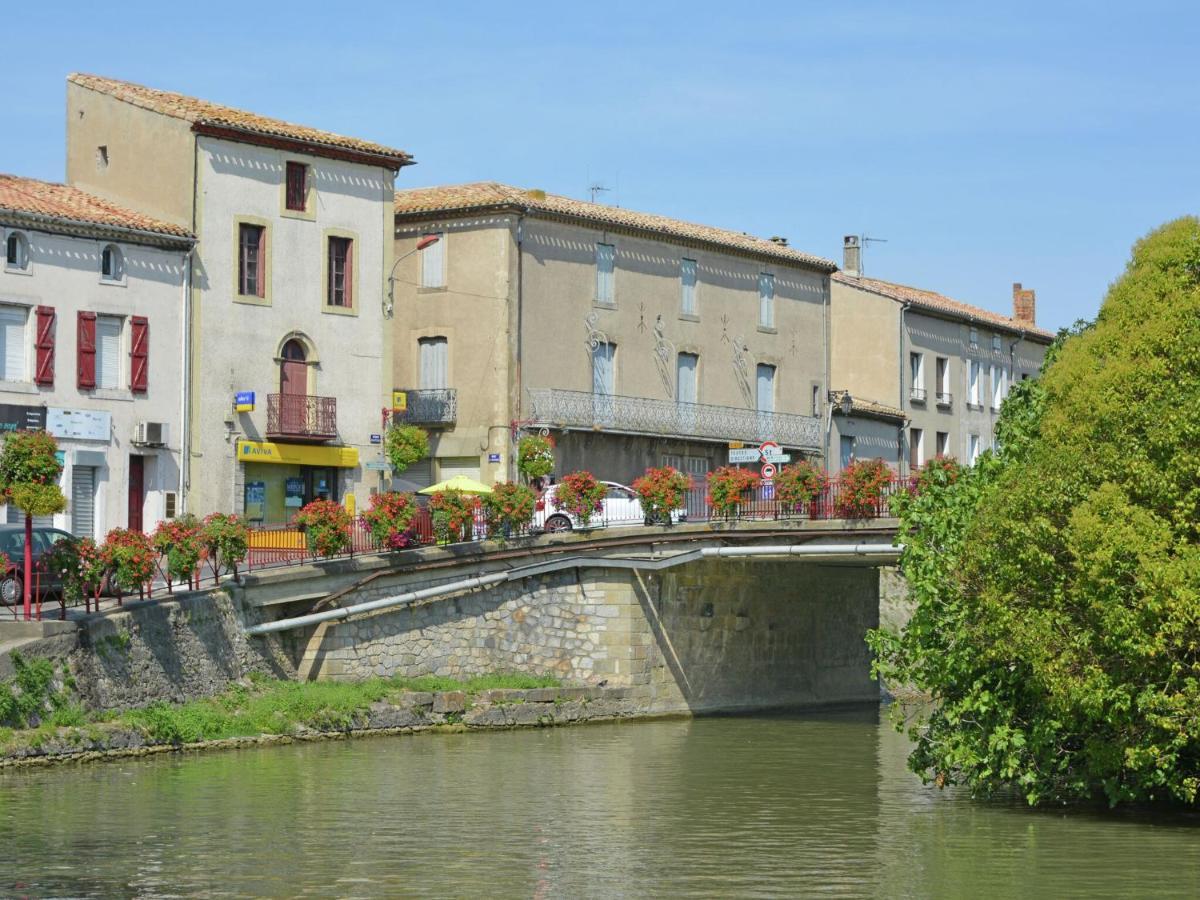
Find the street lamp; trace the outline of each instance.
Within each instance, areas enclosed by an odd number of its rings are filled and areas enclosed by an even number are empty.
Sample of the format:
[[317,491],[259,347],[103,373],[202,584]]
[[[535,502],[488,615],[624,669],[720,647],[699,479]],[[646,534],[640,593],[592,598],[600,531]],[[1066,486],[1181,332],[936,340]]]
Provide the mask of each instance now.
[[412,255],[440,241],[440,234],[429,234],[420,238],[413,249],[403,254],[394,261],[388,280],[388,298],[383,310],[384,318],[389,318],[393,315],[395,274],[396,268],[400,262]]
[[852,413],[853,407],[853,400],[851,395],[848,391],[844,391],[840,400],[840,411],[844,416],[848,416]]

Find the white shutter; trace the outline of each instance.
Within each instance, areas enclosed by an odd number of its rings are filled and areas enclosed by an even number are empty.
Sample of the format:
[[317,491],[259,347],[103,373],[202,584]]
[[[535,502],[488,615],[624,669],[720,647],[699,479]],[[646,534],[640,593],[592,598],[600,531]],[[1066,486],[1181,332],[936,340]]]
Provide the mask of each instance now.
[[593,350],[593,392],[597,394],[610,395],[614,394],[614,367],[615,345],[607,342],[598,344]]
[[448,388],[448,340],[444,338],[430,338],[419,341],[420,353],[420,388],[427,390],[439,390]]
[[96,388],[117,389],[120,385],[120,367],[121,319],[113,316],[98,316],[96,322]]
[[26,340],[25,329],[29,311],[25,307],[11,306],[0,306],[0,340],[3,344],[0,348],[0,358],[3,362],[3,380],[22,381],[27,379],[26,368]]
[[445,282],[444,275],[445,255],[444,257],[445,239],[444,233],[438,233],[439,240],[421,251],[422,277],[422,287],[429,288],[443,287]]
[[392,489],[397,491],[414,492],[429,486],[435,482],[432,476],[433,467],[431,459],[427,457],[412,464],[402,472],[394,474],[392,478]]
[[971,360],[969,366],[969,402],[974,405],[978,405],[980,401],[979,390],[979,386],[980,364],[975,360]]
[[757,409],[762,412],[774,412],[774,401],[775,397],[774,388],[775,366],[760,364],[757,368]]
[[612,303],[614,295],[614,282],[613,278],[615,257],[615,247],[609,244],[597,243],[596,248],[596,300],[605,303]]
[[759,294],[760,298],[759,325],[765,327],[773,327],[774,321],[773,311],[774,289],[774,276],[767,273],[760,273],[759,280]]
[[696,287],[697,265],[695,260],[684,258],[681,262],[681,312],[686,315],[694,315],[696,311]]
[[680,353],[677,357],[677,401],[683,403],[697,403],[697,369],[698,355],[689,353]]
[[95,538],[94,520],[95,468],[90,466],[77,466],[72,467],[71,501],[70,505],[71,531],[77,537]]
[[446,457],[437,459],[438,475],[438,481],[444,481],[454,477],[462,476],[476,481],[480,481],[480,463],[478,455],[470,457]]

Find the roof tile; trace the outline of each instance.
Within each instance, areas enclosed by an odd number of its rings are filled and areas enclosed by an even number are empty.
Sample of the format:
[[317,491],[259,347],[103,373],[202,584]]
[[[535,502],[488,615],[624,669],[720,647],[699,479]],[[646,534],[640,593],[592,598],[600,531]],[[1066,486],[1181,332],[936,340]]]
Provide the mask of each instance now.
[[39,216],[100,227],[135,230],[156,233],[176,238],[190,238],[191,234],[186,228],[158,220],[139,212],[130,210],[70,186],[0,173],[0,216],[7,211]]
[[658,215],[582,201],[537,190],[527,190],[494,182],[471,183],[396,191],[395,208],[398,215],[412,215],[427,213],[460,212],[505,206],[518,206],[548,215],[558,215],[603,225],[629,228],[661,235],[704,242],[831,272],[837,268],[834,262],[778,243],[739,232],[686,222]]

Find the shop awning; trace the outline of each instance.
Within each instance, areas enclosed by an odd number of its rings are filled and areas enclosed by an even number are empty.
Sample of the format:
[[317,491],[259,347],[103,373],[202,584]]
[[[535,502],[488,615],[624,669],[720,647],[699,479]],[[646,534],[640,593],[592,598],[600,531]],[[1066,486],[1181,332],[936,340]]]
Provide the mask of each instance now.
[[321,466],[345,468],[356,468],[360,462],[357,448],[334,446],[317,446],[276,442],[264,442],[245,440],[237,440],[237,458],[242,463],[274,463],[292,465]]

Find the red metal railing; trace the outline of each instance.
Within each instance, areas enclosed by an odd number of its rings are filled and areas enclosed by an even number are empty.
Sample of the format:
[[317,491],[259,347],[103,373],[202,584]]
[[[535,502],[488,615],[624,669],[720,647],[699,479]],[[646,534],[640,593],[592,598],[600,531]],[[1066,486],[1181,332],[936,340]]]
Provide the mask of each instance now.
[[298,395],[277,393],[268,395],[268,413],[267,436],[316,439],[331,439],[337,436],[336,398],[307,395]]

